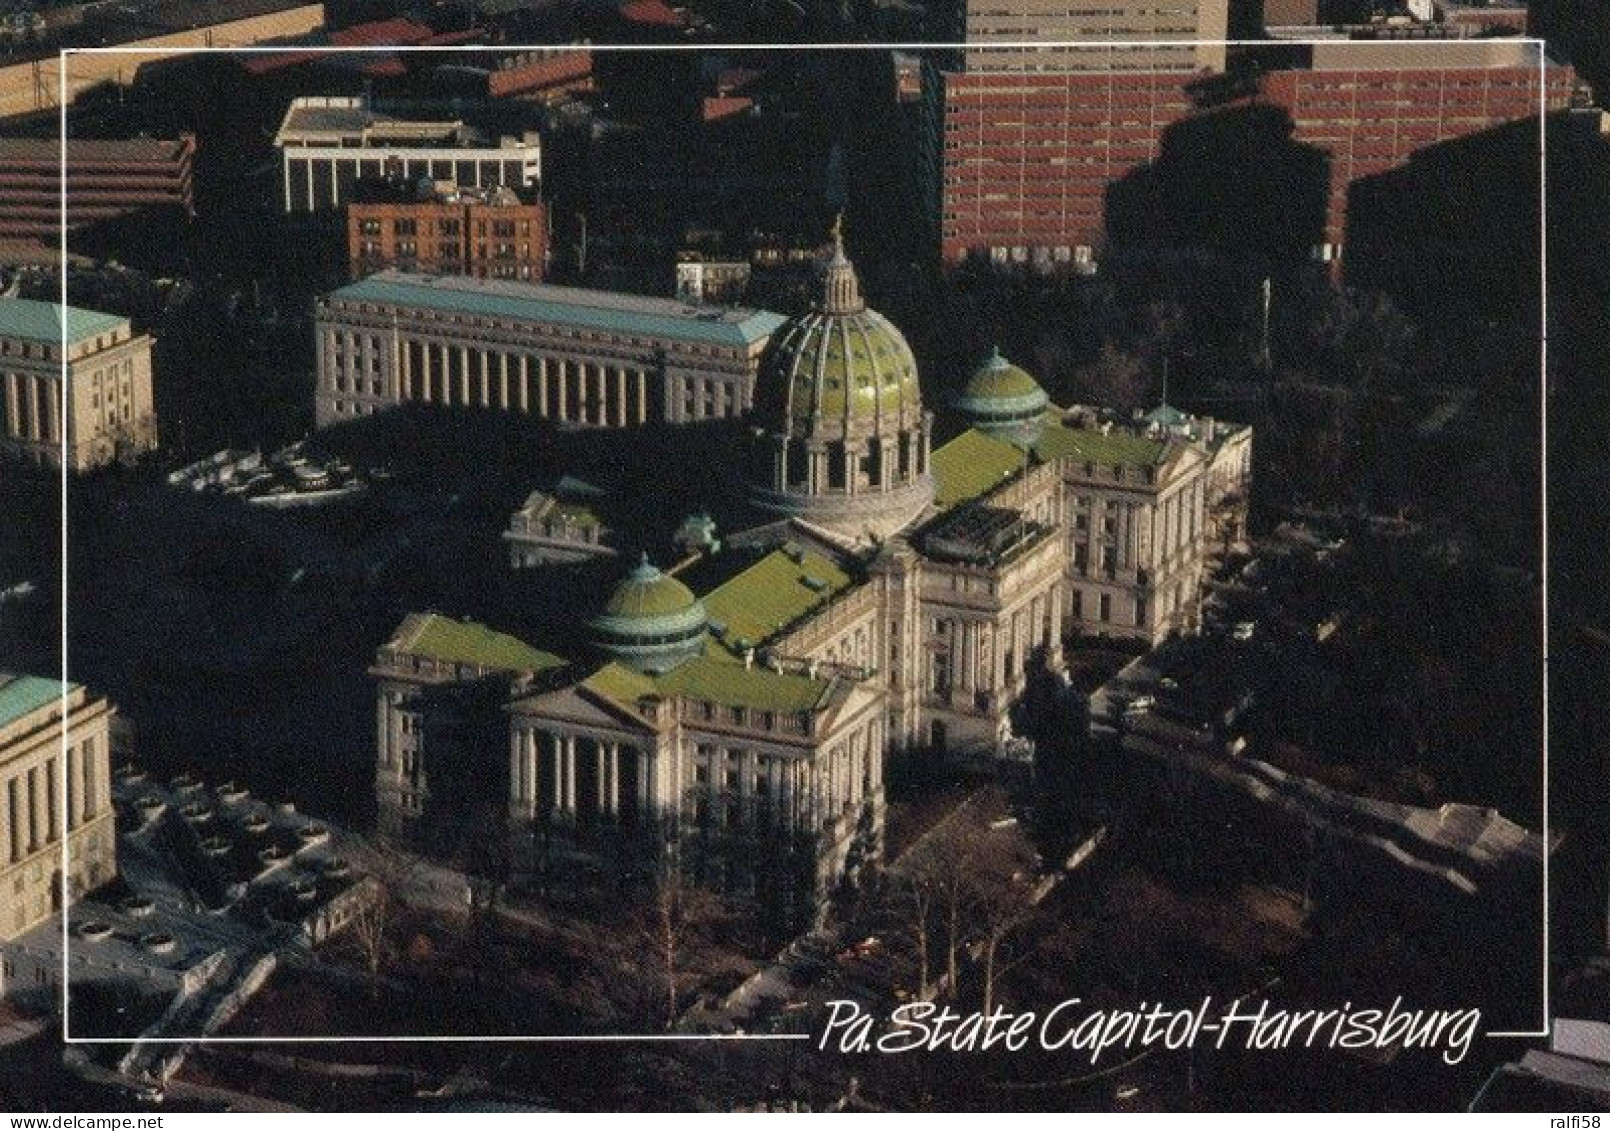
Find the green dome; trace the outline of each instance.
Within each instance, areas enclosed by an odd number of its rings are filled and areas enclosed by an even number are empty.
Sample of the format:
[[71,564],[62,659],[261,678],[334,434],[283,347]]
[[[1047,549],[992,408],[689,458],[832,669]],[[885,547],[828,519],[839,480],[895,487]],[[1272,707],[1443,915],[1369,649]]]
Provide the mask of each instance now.
[[700,651],[708,618],[704,606],[686,585],[653,566],[644,554],[637,566],[618,584],[599,614],[588,623],[599,646],[624,662],[645,671],[664,671]]
[[900,331],[863,301],[854,267],[845,255],[840,228],[835,224],[832,252],[823,265],[820,295],[810,310],[785,322],[771,337],[755,383],[756,451],[751,467],[751,500],[759,509],[808,521],[851,539],[884,539],[913,522],[932,501],[933,481],[928,465],[932,419],[922,403],[915,357]]
[[696,605],[698,600],[687,587],[675,578],[664,573],[650,563],[644,554],[639,563],[615,589],[602,612],[606,616],[636,619],[657,617],[680,613]]
[[824,268],[822,297],[810,311],[791,319],[774,333],[757,380],[757,400],[768,417],[800,434],[838,421],[847,426],[881,422],[891,432],[922,411],[915,358],[900,330],[862,301],[855,272],[836,237],[834,251]]
[[955,405],[973,427],[1011,441],[1032,444],[1038,437],[1049,402],[1047,394],[1031,375],[1002,356],[997,346],[990,355],[969,377]]
[[849,315],[812,311],[789,322],[774,339],[775,346],[759,377],[767,390],[785,397],[784,413],[798,424],[827,419],[857,419],[898,418],[903,405],[914,408],[920,404],[915,358],[901,333],[879,313],[866,309]]
[[964,399],[985,402],[990,402],[1023,398],[1038,398],[1043,406],[1046,400],[1044,391],[1031,375],[1002,356],[997,346],[988,359],[972,372],[966,384],[963,395]]

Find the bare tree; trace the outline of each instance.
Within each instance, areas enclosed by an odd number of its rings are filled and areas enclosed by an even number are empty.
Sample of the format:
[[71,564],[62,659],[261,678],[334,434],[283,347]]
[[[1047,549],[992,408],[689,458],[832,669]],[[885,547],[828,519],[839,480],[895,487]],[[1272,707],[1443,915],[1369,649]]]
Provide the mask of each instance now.
[[993,1010],[999,977],[1011,968],[1003,963],[1007,956],[1003,951],[1010,938],[1033,918],[1035,910],[1029,899],[1028,886],[1022,875],[1014,875],[982,898],[980,903],[982,942],[982,1011],[986,1016]]
[[933,917],[941,897],[943,878],[942,870],[931,856],[924,855],[913,860],[905,870],[900,884],[895,890],[897,912],[901,914],[917,955],[919,974],[919,997],[926,999],[931,989]]
[[373,997],[379,997],[379,978],[389,950],[389,939],[393,916],[393,894],[387,886],[378,882],[371,882],[369,895],[359,903],[349,922],[350,940],[357,950],[371,981],[370,991]]
[[[371,979],[378,980],[391,950],[391,937],[398,913],[408,905],[408,896],[419,866],[418,858],[386,838],[375,838],[369,842],[369,849],[361,863],[366,876],[360,881],[368,890],[358,902],[349,922],[349,938]],[[371,991],[378,994],[377,982]]]
[[651,965],[639,971],[663,1005],[663,1024],[668,1030],[676,1023],[688,951],[705,937],[722,915],[721,903],[714,893],[690,881],[675,864],[667,864],[656,874],[646,900],[637,915],[637,934],[646,943]]
[[951,863],[946,893],[947,913],[951,918],[950,959],[953,980],[957,952],[964,938],[977,941],[983,1012],[993,1010],[999,977],[1010,968],[1003,966],[1007,941],[1033,917],[1032,881],[1034,863],[1030,850],[1016,829],[985,828],[973,829],[959,845]]
[[1076,384],[1080,398],[1093,404],[1125,411],[1142,406],[1150,393],[1151,381],[1144,362],[1138,357],[1124,351],[1109,341],[1104,344],[1098,359],[1077,371]]

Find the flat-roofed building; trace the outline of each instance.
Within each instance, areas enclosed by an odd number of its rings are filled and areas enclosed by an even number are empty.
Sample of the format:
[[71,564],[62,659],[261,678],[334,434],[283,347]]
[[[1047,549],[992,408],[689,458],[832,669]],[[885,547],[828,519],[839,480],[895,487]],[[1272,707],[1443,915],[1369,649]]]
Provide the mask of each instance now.
[[61,908],[62,838],[67,836],[68,894],[73,899],[110,881],[116,874],[116,851],[109,765],[109,724],[115,710],[109,702],[72,683],[65,686],[57,680],[0,672],[0,888],[5,894],[0,915],[0,940],[16,938]]
[[1068,606],[1076,630],[1084,634],[1134,639],[1151,645],[1174,632],[1193,632],[1198,622],[1205,531],[1206,457],[1191,445],[1132,433],[1116,427],[1051,422],[1034,450],[1038,457],[1056,465],[1063,481],[1064,525],[1069,539]]
[[617,556],[619,533],[601,517],[595,505],[606,493],[582,481],[566,477],[550,491],[534,490],[512,517],[509,527],[503,534],[513,568],[525,568],[553,562],[580,562]]
[[[157,431],[152,392],[151,337],[134,332],[129,321],[120,316],[31,300],[9,299],[0,303],[0,454],[44,466],[61,466],[64,451],[69,469],[82,471],[156,448]],[[61,381],[67,376],[66,421],[62,419]]]
[[409,403],[488,408],[579,425],[616,426],[738,417],[750,408],[760,356],[783,317],[763,310],[695,305],[678,301],[567,287],[385,271],[321,298],[315,314],[317,363],[316,420],[320,427]]
[[318,97],[294,98],[286,112],[274,141],[281,153],[283,211],[313,213],[336,210],[350,201],[358,180],[396,176],[412,182],[422,178],[452,182],[463,189],[503,186],[528,194],[539,192],[541,177],[541,144],[536,132],[494,138],[463,119],[431,117],[429,108],[389,103],[384,108],[365,97]]
[[523,200],[514,190],[501,186],[483,189],[461,189],[451,182],[424,182],[414,186],[392,182],[362,185],[347,210],[349,274],[355,280],[388,268],[442,274],[541,282],[547,254],[547,211],[540,202]]
[[[1306,47],[1280,46],[1293,65],[1208,91],[1194,75],[1173,71],[1115,74],[1076,71],[976,70],[945,75],[941,254],[950,262],[979,257],[1003,264],[1070,267],[1098,256],[1106,244],[1113,186],[1156,167],[1179,126],[1211,126],[1213,114],[1269,106],[1290,119],[1286,150],[1301,147],[1324,161],[1324,235],[1311,251],[1316,259],[1333,262],[1342,255],[1349,189],[1360,179],[1401,167],[1419,150],[1572,105],[1578,83],[1572,68],[1538,56],[1537,45],[1512,39],[1360,40],[1342,36]],[[1182,152],[1193,142],[1180,135]]]
[[1177,0],[1164,6],[1149,0],[1109,0],[1093,5],[1071,5],[1065,0],[968,0],[966,7],[966,69],[970,71],[1081,72],[1223,71],[1229,0]]
[[[66,147],[66,226],[71,229],[154,209],[168,209],[179,215],[190,215],[193,205],[194,136],[185,134],[175,139],[68,139]],[[56,139],[0,138],[0,239],[58,239],[63,222],[62,183],[64,164],[61,143]]]

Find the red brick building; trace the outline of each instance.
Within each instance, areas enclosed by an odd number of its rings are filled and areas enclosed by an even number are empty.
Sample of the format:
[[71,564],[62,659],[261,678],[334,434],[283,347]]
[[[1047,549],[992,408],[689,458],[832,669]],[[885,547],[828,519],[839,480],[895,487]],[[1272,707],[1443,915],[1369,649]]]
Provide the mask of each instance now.
[[[1330,177],[1322,244],[1313,250],[1321,259],[1338,256],[1345,233],[1347,189],[1356,180],[1402,166],[1416,150],[1538,114],[1540,110],[1569,107],[1577,82],[1571,68],[1551,63],[1540,73],[1534,45],[1511,40],[1396,43],[1342,41],[1312,47],[1308,68],[1271,71],[1233,91],[1226,81],[1176,73],[960,73],[945,75],[942,253],[949,262],[980,254],[1005,262],[1064,263],[1095,255],[1105,244],[1109,186],[1157,161],[1170,126],[1239,105],[1272,105],[1290,114],[1292,142],[1324,154]],[[1225,85],[1216,99],[1203,93],[1209,82]]]
[[[68,139],[66,224],[70,230],[152,208],[170,208],[189,214],[193,207],[192,171],[195,149],[194,137],[187,134],[175,139]],[[0,239],[58,239],[62,222],[61,198],[62,156],[59,141],[0,137]]]
[[495,189],[479,193],[457,190],[421,199],[391,199],[350,204],[347,225],[350,276],[355,280],[389,267],[427,273],[540,282],[543,276],[547,245],[546,209],[540,202],[524,202],[510,189]]

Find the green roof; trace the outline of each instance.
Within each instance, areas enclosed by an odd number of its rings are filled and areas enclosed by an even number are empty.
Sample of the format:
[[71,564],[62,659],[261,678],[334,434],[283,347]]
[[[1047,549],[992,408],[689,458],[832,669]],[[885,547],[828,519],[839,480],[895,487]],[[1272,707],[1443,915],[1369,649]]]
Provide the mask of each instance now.
[[458,620],[435,614],[428,614],[421,618],[413,635],[400,644],[398,651],[446,662],[467,663],[495,670],[538,672],[562,666],[566,663],[562,658],[532,647],[512,636],[494,631],[478,623]]
[[935,502],[938,507],[948,507],[982,496],[1024,467],[1025,455],[1021,448],[971,428],[931,453],[931,465],[936,487]]
[[0,338],[20,339],[60,345],[64,335],[62,311],[66,311],[66,340],[71,344],[114,330],[129,321],[121,316],[45,302],[21,299],[0,299]]
[[0,674],[0,726],[8,725],[45,706],[59,701],[63,692],[63,684],[56,680],[26,675],[7,678]]
[[609,663],[584,682],[585,687],[629,707],[646,695],[678,696],[750,709],[781,711],[806,711],[822,705],[831,686],[830,681],[800,675],[779,673],[758,665],[747,668],[723,655],[709,654],[689,660],[661,676],[647,676],[618,663]]
[[556,501],[553,508],[556,515],[580,527],[597,527],[602,525],[598,515],[590,508],[584,505],[561,502]]
[[1189,418],[1185,413],[1164,401],[1157,407],[1145,414],[1144,419],[1149,423],[1158,425],[1162,427],[1177,427],[1188,422]]
[[1071,428],[1054,421],[1048,421],[1034,451],[1044,459],[1065,458],[1106,465],[1152,465],[1158,462],[1168,446],[1163,441],[1140,436],[1117,427],[1105,434],[1096,430]]
[[645,696],[659,693],[657,681],[618,662],[610,662],[583,682],[582,686],[624,705],[632,705]]
[[722,627],[721,640],[734,652],[739,650],[737,642],[743,640],[754,646],[762,643],[851,585],[851,578],[831,560],[816,551],[776,549],[705,596],[704,603],[713,626]]
[[549,323],[624,334],[745,348],[764,339],[784,323],[784,317],[770,311],[699,305],[673,300],[550,285],[460,277],[436,277],[385,271],[332,292],[331,300],[373,303],[524,322]]

